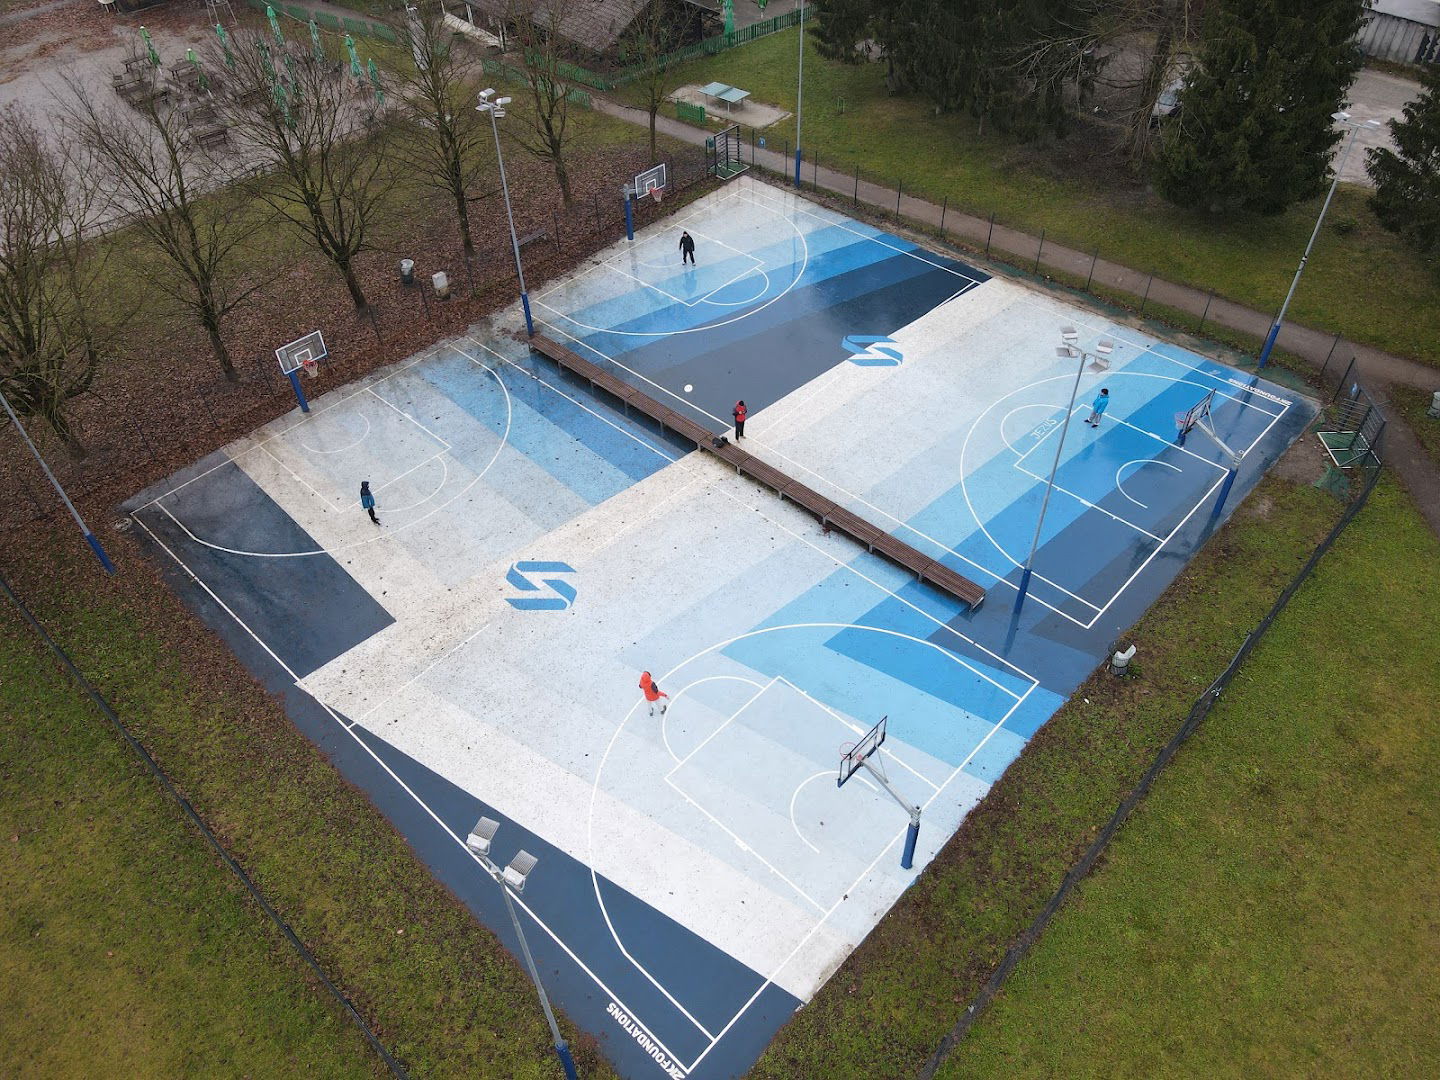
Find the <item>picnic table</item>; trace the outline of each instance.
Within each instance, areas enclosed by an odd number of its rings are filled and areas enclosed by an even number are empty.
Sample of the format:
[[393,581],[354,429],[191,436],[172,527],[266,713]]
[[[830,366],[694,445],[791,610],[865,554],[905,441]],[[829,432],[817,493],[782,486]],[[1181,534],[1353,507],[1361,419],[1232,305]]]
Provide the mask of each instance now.
[[750,96],[750,92],[737,88],[721,82],[712,82],[700,88],[700,93],[713,101],[721,101],[725,103],[728,110],[733,112],[734,106],[742,104]]

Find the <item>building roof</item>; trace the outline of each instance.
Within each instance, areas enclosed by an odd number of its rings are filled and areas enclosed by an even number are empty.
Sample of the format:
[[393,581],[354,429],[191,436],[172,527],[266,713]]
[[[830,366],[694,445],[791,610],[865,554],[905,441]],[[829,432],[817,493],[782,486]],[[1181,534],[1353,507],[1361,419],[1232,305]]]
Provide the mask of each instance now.
[[[535,0],[530,16],[532,22],[541,27],[550,27],[552,18],[557,20],[557,32],[561,38],[595,52],[603,52],[615,44],[634,20],[648,5],[651,0]],[[495,18],[503,17],[507,9],[513,9],[513,5],[505,0],[469,0],[473,5]]]
[[1384,14],[1433,27],[1440,27],[1440,0],[1375,0],[1370,10],[1377,14]]

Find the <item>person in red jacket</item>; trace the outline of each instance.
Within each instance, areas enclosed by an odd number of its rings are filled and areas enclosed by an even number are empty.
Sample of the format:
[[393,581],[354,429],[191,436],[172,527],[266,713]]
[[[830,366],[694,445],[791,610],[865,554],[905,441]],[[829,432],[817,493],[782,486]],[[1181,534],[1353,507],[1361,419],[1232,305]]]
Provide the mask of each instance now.
[[[662,697],[668,700],[668,695],[662,692],[657,684],[653,680],[650,672],[643,671],[639,681],[639,685],[649,705],[649,715],[654,717],[656,710],[656,705]],[[660,714],[664,715],[668,707],[667,703],[660,703],[659,708]]]
[[742,399],[737,401],[732,413],[734,419],[736,438],[744,438],[744,428],[748,413],[745,403]]

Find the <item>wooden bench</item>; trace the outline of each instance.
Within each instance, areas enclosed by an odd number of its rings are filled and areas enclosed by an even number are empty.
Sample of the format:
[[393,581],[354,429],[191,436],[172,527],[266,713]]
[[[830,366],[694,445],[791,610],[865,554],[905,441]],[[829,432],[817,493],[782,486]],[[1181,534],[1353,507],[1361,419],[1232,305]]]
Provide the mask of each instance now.
[[570,371],[657,421],[663,429],[671,430],[694,442],[699,448],[736,468],[737,472],[776,492],[782,501],[788,499],[816,516],[826,531],[837,530],[864,546],[866,550],[883,556],[974,608],[982,603],[986,593],[980,586],[892,534],[853,513],[726,439],[722,440],[706,428],[551,339],[539,334],[526,338],[517,334],[517,340],[526,341],[532,350],[555,361],[563,370]]

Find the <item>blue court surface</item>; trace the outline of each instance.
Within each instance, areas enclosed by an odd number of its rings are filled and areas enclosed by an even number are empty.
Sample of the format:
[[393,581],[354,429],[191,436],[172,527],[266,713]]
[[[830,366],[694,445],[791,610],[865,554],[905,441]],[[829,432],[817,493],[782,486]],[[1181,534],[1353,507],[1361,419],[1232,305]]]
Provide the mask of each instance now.
[[[502,865],[522,847],[540,859],[518,904],[551,994],[627,1077],[737,1076],[882,917],[1046,721],[1313,417],[1312,402],[742,176],[532,297],[541,331],[720,433],[737,398],[750,406],[744,448],[985,586],[989,599],[973,611],[818,524],[805,513],[571,379],[512,340],[515,311],[295,411],[138,496],[126,506],[177,588],[286,704],[296,724],[389,816],[439,877],[514,949],[500,894],[463,845],[482,813],[502,821],[494,850]],[[865,773],[837,788],[840,751],[885,715],[890,733],[877,764],[923,815],[914,870],[899,867],[907,814]],[[1212,391],[1215,434],[1241,456],[1235,489],[1215,513],[1231,462],[1202,431],[1176,445],[1175,417]],[[1085,371],[1069,428],[1064,424],[1077,364],[1055,356],[1064,325],[1076,326],[1083,348],[1114,338],[1109,370]],[[1011,617],[1051,468],[1056,471],[1025,607]],[[682,268],[675,243],[682,226],[696,238],[698,266]],[[647,669],[668,695],[653,713],[637,686]],[[358,507],[362,479],[376,492],[379,526]],[[1112,402],[1096,427],[1085,422],[1101,386]]]

